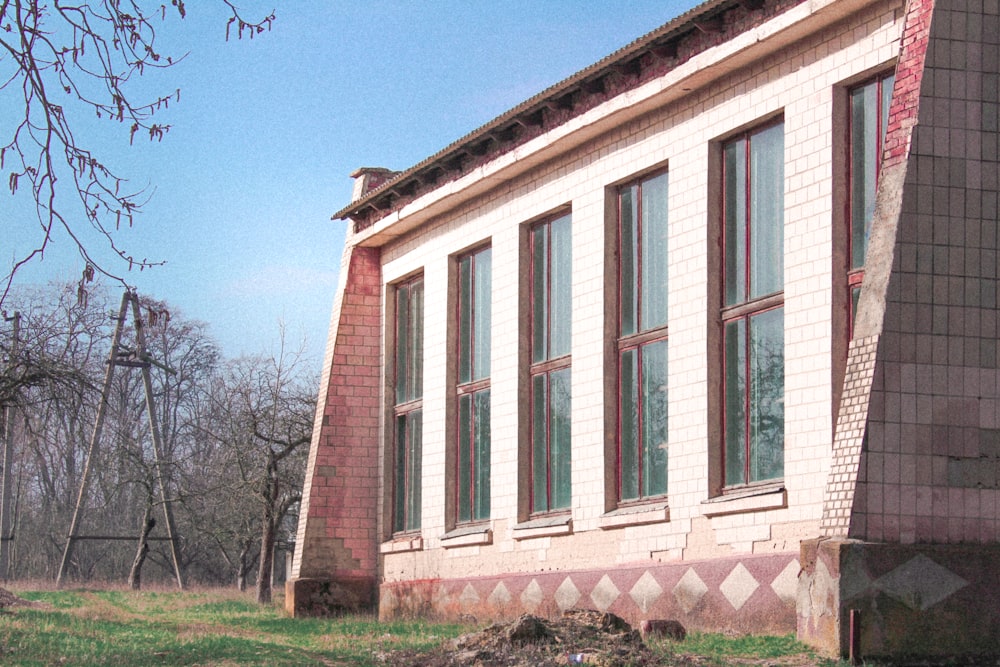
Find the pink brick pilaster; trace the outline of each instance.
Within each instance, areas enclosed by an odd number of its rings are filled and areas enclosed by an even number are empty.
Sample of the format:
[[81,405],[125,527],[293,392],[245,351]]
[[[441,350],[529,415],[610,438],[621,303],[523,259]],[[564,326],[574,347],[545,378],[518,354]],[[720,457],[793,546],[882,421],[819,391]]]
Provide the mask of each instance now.
[[379,250],[347,245],[342,259],[339,288],[334,306],[306,475],[291,578],[286,587],[286,609],[294,615],[322,615],[336,611],[369,608],[375,603],[377,562],[378,435],[379,431],[381,270]]

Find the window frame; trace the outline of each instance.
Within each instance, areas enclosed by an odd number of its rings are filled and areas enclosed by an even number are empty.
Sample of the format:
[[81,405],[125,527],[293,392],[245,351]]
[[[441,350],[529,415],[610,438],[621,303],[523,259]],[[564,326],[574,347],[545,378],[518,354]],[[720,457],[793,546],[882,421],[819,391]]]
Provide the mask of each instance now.
[[857,300],[864,279],[865,269],[864,262],[869,240],[867,232],[862,237],[864,242],[860,254],[860,263],[855,259],[859,223],[855,212],[857,191],[856,168],[855,114],[854,95],[860,91],[874,84],[876,105],[875,116],[878,121],[875,127],[875,146],[863,145],[874,153],[874,182],[871,186],[872,210],[860,224],[870,228],[884,154],[884,144],[893,87],[895,79],[895,69],[882,71],[848,87],[846,91],[846,179],[844,203],[846,295],[847,317],[846,329],[848,342],[853,338],[857,307]]
[[[476,343],[477,317],[482,311],[476,287],[477,266],[484,254],[489,253],[489,281],[485,301],[486,319],[485,328],[491,339],[492,305],[492,246],[486,243],[456,257],[455,343],[456,361],[454,390],[456,405],[455,415],[454,502],[453,525],[464,526],[490,520],[491,490],[488,466],[486,477],[478,480],[478,462],[491,457],[491,442],[490,423],[491,401],[490,358],[492,350],[492,339],[485,353],[486,374],[477,375],[477,347]],[[476,438],[477,430],[483,424],[477,419],[476,404],[484,395],[487,405],[485,452],[479,451],[482,440]],[[470,261],[470,305],[463,297],[463,264]],[[463,425],[463,403],[466,399],[470,402],[470,421]],[[467,335],[463,329],[467,304],[472,306],[468,318],[470,330]],[[466,459],[469,464],[467,484],[462,465]],[[467,357],[469,372],[468,378],[463,373]],[[467,438],[468,452],[463,445],[463,437]]]
[[[422,273],[405,279],[393,285],[393,293],[395,310],[393,347],[394,373],[391,384],[393,400],[392,411],[391,449],[392,461],[390,478],[392,487],[390,521],[392,535],[420,532],[421,527],[422,479],[422,441],[424,305],[424,279]],[[419,295],[418,313],[413,311],[412,299],[416,289]]]
[[[572,278],[572,214],[568,210],[539,221],[528,228],[527,237],[529,311],[527,345],[528,422],[529,426],[527,453],[527,508],[529,517],[569,512],[572,499],[572,475],[571,436],[572,414],[571,394]],[[563,267],[565,283],[559,283],[567,292],[562,295],[568,303],[554,304],[552,299],[553,269],[552,232],[554,225],[566,225],[564,244],[567,266]],[[553,423],[560,415],[553,415],[552,385],[554,379],[570,393],[564,416],[566,433],[564,443],[559,441],[561,448],[553,455]],[[535,241],[540,230],[546,230],[544,295],[539,295],[539,270]],[[553,354],[553,321],[560,320],[552,314],[557,309],[564,312],[566,341]],[[544,458],[544,502],[539,505],[539,462]],[[540,434],[537,421],[539,406],[544,411],[544,432]],[[541,310],[544,314],[543,332],[539,326],[539,296],[545,297]],[[558,487],[560,481],[564,482],[566,488],[561,491],[567,500],[562,501],[559,488],[553,489],[554,482]],[[537,450],[540,443],[545,447],[544,456]],[[560,453],[566,460],[553,461]],[[537,349],[540,343],[544,343],[544,350]],[[545,396],[540,396],[540,388],[544,388]]]
[[[720,406],[719,494],[740,492],[749,487],[781,483],[784,476],[784,278],[784,200],[785,140],[784,119],[780,116],[730,136],[719,143],[719,265],[720,269],[719,300],[719,366]],[[781,415],[780,474],[757,478],[752,468],[758,443],[753,436],[754,405],[752,395],[756,392],[746,387],[746,382],[754,382],[753,349],[751,324],[771,315],[781,310],[781,375],[780,394]],[[775,254],[779,264],[770,279],[779,278],[778,289],[759,294],[754,293],[754,236],[753,195],[756,180],[752,167],[753,138],[780,127],[780,157],[778,163],[770,166],[780,168],[776,182],[781,188],[780,207],[773,212],[781,216],[776,221],[777,229],[760,230],[762,234],[772,233],[771,240],[780,244]],[[730,383],[729,326],[742,324],[745,331],[736,357],[742,367],[744,385],[737,387],[741,420],[742,448],[742,468],[739,480],[729,479],[730,427],[733,423],[729,398]],[[737,221],[737,232],[742,227],[742,248],[738,237],[735,244],[742,254],[742,265],[739,256],[731,257],[727,237],[730,232],[729,176],[726,153],[736,142],[744,142],[742,173],[743,200],[737,199],[737,204],[742,208],[743,222]],[[735,285],[731,285],[730,265],[742,270],[742,282],[737,274]],[[733,299],[730,286],[741,292]]]
[[[665,500],[668,490],[667,451],[663,451],[663,465],[662,488],[649,489],[649,478],[645,475],[646,459],[652,457],[645,437],[647,400],[643,391],[644,383],[645,354],[663,345],[664,363],[668,365],[668,313],[669,173],[665,168],[639,176],[615,188],[615,215],[617,313],[615,351],[616,384],[615,497],[618,506],[624,507]],[[646,276],[645,187],[660,178],[664,178],[663,229],[653,231],[662,233],[663,257],[662,273],[658,276]],[[663,290],[662,318],[645,327],[644,297],[647,277],[663,280],[652,288]],[[634,402],[635,418],[632,428],[633,440],[626,449],[626,417],[625,356],[633,352],[633,379],[628,389]],[[635,469],[634,494],[626,498],[626,460],[633,460]],[[625,192],[630,192],[632,211],[630,217],[630,239],[626,238],[624,204]],[[663,424],[663,447],[667,444],[667,425]],[[669,413],[669,403],[664,395],[664,409]],[[632,275],[626,278],[626,261]],[[664,384],[668,372],[664,369]],[[634,291],[626,295],[626,288]]]

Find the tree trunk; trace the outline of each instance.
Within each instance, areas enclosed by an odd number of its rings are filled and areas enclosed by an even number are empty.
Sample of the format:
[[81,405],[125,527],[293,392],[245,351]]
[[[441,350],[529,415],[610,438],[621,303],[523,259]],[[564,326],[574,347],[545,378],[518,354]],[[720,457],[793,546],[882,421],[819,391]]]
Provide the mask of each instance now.
[[269,604],[272,599],[272,572],[274,548],[276,535],[275,512],[278,496],[277,469],[277,463],[272,452],[269,456],[263,496],[264,504],[263,513],[261,546],[257,584],[257,602],[261,604]]
[[141,570],[149,550],[148,537],[156,523],[155,519],[152,515],[152,508],[151,504],[147,504],[144,514],[143,528],[141,532],[136,555],[132,565],[128,579],[128,585],[133,590],[141,590]]
[[236,581],[237,587],[240,592],[246,591],[247,587],[247,576],[251,568],[250,561],[250,551],[252,547],[252,542],[248,540],[242,544],[239,555],[237,566],[237,576]]

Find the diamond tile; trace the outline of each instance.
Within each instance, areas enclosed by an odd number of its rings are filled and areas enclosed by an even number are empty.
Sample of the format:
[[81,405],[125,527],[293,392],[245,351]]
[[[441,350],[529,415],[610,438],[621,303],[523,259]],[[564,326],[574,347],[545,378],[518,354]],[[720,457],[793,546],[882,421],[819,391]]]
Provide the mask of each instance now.
[[556,590],[554,598],[561,611],[565,611],[573,607],[581,597],[580,592],[570,577],[567,577]]
[[505,606],[511,602],[512,597],[509,591],[503,582],[499,582],[488,597],[489,603],[494,607],[500,607]]
[[720,590],[735,610],[739,610],[757,589],[760,585],[750,572],[744,567],[742,563],[738,563],[733,569],[720,586]]
[[921,553],[877,580],[874,584],[885,593],[913,610],[926,610],[968,585],[967,581],[922,554]]
[[629,595],[638,606],[643,613],[648,612],[651,607],[662,594],[663,590],[653,575],[646,571],[633,586],[629,591]]
[[797,560],[793,559],[771,583],[770,586],[776,595],[785,603],[795,603],[797,595],[799,573],[801,568]]
[[606,611],[617,599],[622,594],[611,580],[608,575],[604,575],[590,594],[591,599],[599,610]]
[[708,587],[692,568],[688,569],[675,586],[672,591],[674,598],[682,609],[687,613],[691,613],[694,608],[698,605],[702,598],[708,590]]
[[459,601],[463,607],[468,607],[476,605],[480,602],[480,597],[479,595],[471,584],[466,584],[459,598]]
[[526,611],[533,613],[540,606],[544,599],[544,593],[540,586],[534,578],[522,593],[520,597],[521,602]]

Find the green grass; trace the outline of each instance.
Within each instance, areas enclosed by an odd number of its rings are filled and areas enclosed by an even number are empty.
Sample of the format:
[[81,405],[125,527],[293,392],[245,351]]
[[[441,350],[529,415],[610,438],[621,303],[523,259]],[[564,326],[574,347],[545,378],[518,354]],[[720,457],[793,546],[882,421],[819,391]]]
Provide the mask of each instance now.
[[[424,651],[474,628],[466,626],[420,621],[397,621],[382,623],[370,616],[350,616],[333,619],[291,619],[277,606],[259,606],[247,595],[228,590],[177,592],[106,590],[72,590],[64,591],[16,591],[21,597],[43,603],[44,607],[17,607],[0,614],[0,665],[107,665],[116,667],[158,665],[310,665],[367,666],[381,665],[375,654],[398,649]],[[665,642],[653,646],[664,658],[682,653],[704,656],[701,664],[731,665],[735,658],[780,658],[809,652],[792,637],[756,637],[728,638],[717,635],[692,633],[682,645]]]

